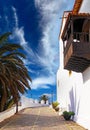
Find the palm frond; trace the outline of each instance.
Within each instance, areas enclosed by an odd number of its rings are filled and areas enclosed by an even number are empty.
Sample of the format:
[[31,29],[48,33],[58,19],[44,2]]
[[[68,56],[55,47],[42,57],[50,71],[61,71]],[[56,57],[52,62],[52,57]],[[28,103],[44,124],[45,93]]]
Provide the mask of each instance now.
[[0,36],[0,44],[6,43],[4,42],[8,40],[7,39],[9,36],[10,35],[12,34],[9,32],[6,33]]

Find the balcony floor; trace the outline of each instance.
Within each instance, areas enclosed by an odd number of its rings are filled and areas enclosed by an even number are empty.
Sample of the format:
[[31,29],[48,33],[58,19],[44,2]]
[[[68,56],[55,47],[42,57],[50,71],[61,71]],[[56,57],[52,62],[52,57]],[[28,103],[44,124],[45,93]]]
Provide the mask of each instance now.
[[73,56],[71,56],[68,61],[66,65],[65,64],[64,69],[70,70],[78,72],[83,72],[86,68],[90,66],[90,60],[88,60],[84,58]]

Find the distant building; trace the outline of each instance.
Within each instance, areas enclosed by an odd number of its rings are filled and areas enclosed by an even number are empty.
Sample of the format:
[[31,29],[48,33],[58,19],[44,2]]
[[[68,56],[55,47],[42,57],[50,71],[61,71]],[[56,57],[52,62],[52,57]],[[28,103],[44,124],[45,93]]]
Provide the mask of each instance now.
[[75,0],[73,10],[64,12],[61,26],[60,35],[60,39],[59,43],[60,47],[60,65],[57,74],[57,100],[60,104],[61,110],[71,110],[75,112],[75,116],[74,119],[75,121],[89,130],[90,130],[90,85],[90,13],[90,1],[88,0]]

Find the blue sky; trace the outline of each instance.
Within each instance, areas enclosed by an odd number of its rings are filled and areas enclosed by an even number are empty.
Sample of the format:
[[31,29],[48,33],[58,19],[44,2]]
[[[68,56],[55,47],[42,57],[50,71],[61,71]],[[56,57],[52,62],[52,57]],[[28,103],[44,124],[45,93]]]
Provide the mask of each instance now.
[[60,28],[61,21],[60,17],[62,17],[63,13],[63,11],[67,10],[71,10],[73,7],[74,0],[24,0],[0,0],[0,35],[6,32],[12,32],[12,36],[10,38],[11,40],[20,44],[24,47],[26,56],[27,58],[24,62],[32,79],[32,83],[31,86],[32,90],[28,91],[28,93],[24,95],[31,98],[31,96],[35,99],[39,98],[42,94],[47,94],[50,98],[52,95],[52,91],[53,93],[53,99],[56,100],[56,76],[57,70],[59,66],[59,46],[58,39]]

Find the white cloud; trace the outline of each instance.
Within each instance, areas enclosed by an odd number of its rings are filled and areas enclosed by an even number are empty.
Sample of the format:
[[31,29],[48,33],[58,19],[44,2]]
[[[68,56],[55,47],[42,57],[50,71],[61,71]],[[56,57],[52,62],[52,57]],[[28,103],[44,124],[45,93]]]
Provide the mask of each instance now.
[[12,8],[14,19],[15,25],[13,31],[13,35],[10,37],[13,39],[17,39],[18,42],[23,46],[25,46],[27,43],[24,36],[24,28],[23,27],[19,28],[18,25],[18,18],[16,10],[16,8],[12,6]]
[[[32,59],[32,62],[27,59],[28,60],[24,60],[24,62],[27,67],[29,71],[29,72],[33,73],[35,72],[31,70],[29,66],[30,65],[32,65],[36,63],[36,64],[40,64],[44,66],[46,65],[45,61],[47,62],[48,59],[46,58],[45,60],[45,56],[43,60],[37,53],[36,55],[28,45],[28,43],[25,39],[24,34],[24,29],[23,27],[19,28],[18,25],[18,19],[16,11],[17,10],[13,7],[15,21],[16,25],[14,29],[13,34],[11,37],[13,39],[17,39],[17,40],[24,48],[29,56],[30,57],[31,55]],[[35,78],[32,82],[32,84],[30,83],[31,88],[34,89],[41,89],[39,88],[49,89],[49,86],[47,85],[54,85],[55,83],[55,79],[52,77],[37,77],[39,78]],[[47,43],[48,41],[48,35],[45,34],[47,38]],[[48,56],[48,50],[46,54],[45,52],[46,57]],[[50,49],[50,47],[46,47],[49,49]],[[42,40],[44,40],[43,38]]]
[[[35,0],[36,9],[37,8],[38,8],[40,12],[40,14],[42,17],[42,18],[40,22],[40,26],[42,27],[43,32],[43,36],[40,42],[40,46],[44,47],[43,48],[42,51],[43,49],[43,55],[39,57],[38,55],[38,58],[42,65],[46,66],[48,70],[48,71],[50,74],[55,76],[56,71],[58,67],[58,62],[59,58],[58,54],[59,56],[58,43],[59,29],[60,21],[59,16],[61,1],[56,2],[55,0],[50,1],[50,2],[46,0],[47,1],[43,0]],[[42,24],[43,23],[45,24]]]
[[21,28],[17,27],[13,29],[13,33],[11,37],[11,39],[16,39],[18,43],[20,43],[23,47],[25,51],[26,51],[28,55],[34,57],[35,54],[34,53],[30,47],[29,48],[28,43],[25,39],[24,32],[24,28],[22,26]]
[[[16,9],[15,7],[12,7],[14,18],[15,23],[15,27],[13,29],[13,36],[12,34],[11,39],[16,39],[24,48],[28,55],[29,55],[33,57],[34,57],[35,54],[34,53],[30,47],[28,46],[28,42],[26,41],[24,31],[24,27],[20,27],[19,29],[18,22],[18,18],[17,14]],[[29,44],[30,44],[30,43],[29,42]]]
[[71,7],[72,0],[69,1],[65,0],[57,0],[59,1],[51,0],[52,1],[44,0],[35,0],[35,5],[37,9],[38,9],[42,19],[41,18],[40,24],[39,22],[41,28],[42,28],[43,33],[43,37],[42,37],[40,42],[40,46],[42,46],[42,56],[38,57],[39,60],[41,64],[47,67],[48,71],[50,74],[55,76],[57,70],[59,63],[58,65],[59,57],[59,50],[58,41],[60,28],[60,24],[61,20],[60,18],[63,14],[63,12],[64,10],[69,8],[70,5]]
[[[42,17],[42,22],[45,21],[47,23],[51,22],[52,25],[52,21],[54,21],[56,25],[56,19],[60,17],[62,14],[64,10],[68,9],[72,2],[72,0],[66,1],[68,0],[57,0],[59,1],[53,0],[50,1],[46,0],[35,0],[35,4],[36,8],[38,8],[40,13]],[[44,28],[43,24],[42,25]]]
[[[29,59],[25,60],[27,59],[24,60],[23,58],[24,63],[26,66],[29,72],[34,73],[35,73],[33,69],[32,71],[29,66],[30,65],[31,65],[35,64],[37,60],[36,61],[37,57],[37,53],[36,55],[30,47],[30,43],[27,42],[25,38],[24,27],[19,27],[18,24],[18,19],[17,12],[15,7],[12,7],[13,14],[14,18],[14,22],[16,24],[14,26],[12,35],[10,37],[11,39],[15,39],[17,42],[18,43],[22,44],[20,45],[23,46],[24,49],[27,53],[27,58],[30,58],[31,56],[32,60],[31,62]],[[29,43],[29,47],[28,45]]]
[[[38,53],[33,52],[31,48],[30,47],[30,42],[28,47],[28,42],[25,40],[24,27],[20,27],[19,29],[18,24],[18,17],[16,11],[17,10],[13,7],[15,23],[16,23],[14,28],[13,31],[13,36],[12,34],[11,39],[16,39],[18,43],[20,43],[23,47],[25,51],[26,51],[28,55],[26,56],[29,58],[31,57],[32,61],[31,63],[29,60],[28,58],[28,60],[24,60],[24,62],[26,66],[27,67],[29,72],[34,73],[35,73],[33,69],[32,71],[29,66],[30,65],[34,65],[35,64],[45,66],[48,68],[46,69],[50,71],[51,67],[49,69],[49,66],[47,66],[48,64],[47,65],[48,61],[47,57],[48,55],[48,50],[47,53],[46,58],[44,57],[39,56]],[[51,48],[49,47],[45,46],[49,49]]]
[[17,26],[15,26],[17,29],[18,25],[18,19],[16,11],[16,8],[12,6],[12,8],[14,15],[15,25]]
[[49,85],[54,85],[55,84],[55,80],[54,77],[40,77],[38,78],[37,78],[32,81],[31,88],[34,89],[45,88],[43,89],[49,88]]
[[[54,31],[54,30],[52,26],[52,24],[48,23],[46,27],[45,28],[44,30],[43,28],[43,36],[40,43],[39,48],[41,45],[42,44],[44,52],[42,56],[37,53],[34,53],[30,47],[29,48],[28,43],[25,39],[24,33],[24,29],[23,27],[19,28],[18,25],[18,18],[16,10],[13,6],[12,8],[14,15],[15,23],[15,27],[13,31],[13,35],[10,37],[13,38],[17,39],[18,42],[23,46],[27,53],[29,57],[32,57],[32,65],[33,63],[35,64],[44,66],[48,72],[48,74],[54,75],[55,68],[57,67],[57,63],[55,63],[55,59],[56,61],[58,56],[56,45],[57,44],[55,39],[57,39],[53,37],[55,36],[52,36],[51,29],[53,33]],[[29,72],[31,72],[33,71],[29,69]],[[50,10],[53,12],[51,8]],[[48,24],[50,24],[49,26],[48,28]],[[25,64],[27,64],[26,62],[28,61],[26,61]],[[49,6],[48,9],[49,11]],[[55,24],[54,22],[53,24]],[[44,19],[44,16],[43,17]],[[30,46],[30,43],[29,44]],[[40,52],[40,49],[39,50]]]
[[25,40],[24,35],[24,31],[23,27],[19,28],[17,27],[16,29],[15,27],[13,33],[12,38],[13,38],[17,39],[22,46],[26,45],[27,43]]

